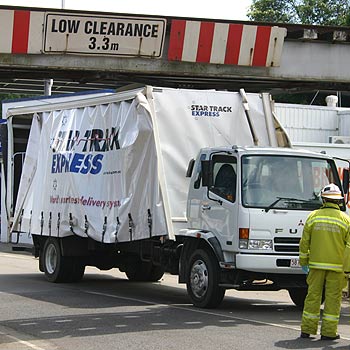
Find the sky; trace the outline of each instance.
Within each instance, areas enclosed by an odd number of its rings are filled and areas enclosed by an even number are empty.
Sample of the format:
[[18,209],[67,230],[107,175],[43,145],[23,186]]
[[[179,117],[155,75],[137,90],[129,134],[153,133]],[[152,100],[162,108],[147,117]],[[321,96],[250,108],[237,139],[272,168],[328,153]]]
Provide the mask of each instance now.
[[223,19],[228,20],[248,20],[246,16],[247,10],[253,0],[216,0],[212,1],[188,0],[176,0],[171,2],[167,0],[0,0],[0,5],[21,6],[30,7],[53,8],[61,8],[78,10],[97,11],[121,13],[172,16],[203,18]]

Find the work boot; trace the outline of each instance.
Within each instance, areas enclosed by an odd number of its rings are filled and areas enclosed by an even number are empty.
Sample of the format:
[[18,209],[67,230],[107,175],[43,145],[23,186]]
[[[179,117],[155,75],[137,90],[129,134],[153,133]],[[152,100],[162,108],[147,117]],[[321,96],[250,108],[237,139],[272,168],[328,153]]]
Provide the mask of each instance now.
[[301,332],[300,337],[301,338],[309,338],[310,336],[310,334],[309,333]]
[[340,335],[338,334],[334,337],[332,337],[321,335],[321,340],[335,340],[340,339]]

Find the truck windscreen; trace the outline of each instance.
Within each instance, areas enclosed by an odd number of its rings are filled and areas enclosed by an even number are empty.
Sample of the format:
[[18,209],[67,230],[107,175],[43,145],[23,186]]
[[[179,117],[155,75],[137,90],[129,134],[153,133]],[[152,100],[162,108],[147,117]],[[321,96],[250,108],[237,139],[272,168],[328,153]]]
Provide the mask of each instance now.
[[253,207],[264,208],[268,210],[272,208],[283,209],[313,210],[318,208],[323,204],[319,194],[322,188],[329,183],[336,183],[340,188],[339,178],[336,168],[332,162],[326,159],[322,159],[298,156],[270,155],[247,155],[242,158],[242,202],[245,207]]

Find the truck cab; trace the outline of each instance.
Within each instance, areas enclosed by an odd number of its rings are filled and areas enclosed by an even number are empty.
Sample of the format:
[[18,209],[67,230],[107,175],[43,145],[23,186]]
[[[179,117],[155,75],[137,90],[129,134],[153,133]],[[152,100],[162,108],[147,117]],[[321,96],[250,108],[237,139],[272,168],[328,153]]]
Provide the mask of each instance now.
[[[347,193],[348,185],[346,178],[342,187],[334,160],[326,155],[291,149],[264,147],[235,147],[202,149],[194,163],[191,173],[191,179],[187,204],[188,230],[182,230],[181,235],[199,237],[207,242],[204,246],[213,261],[208,263],[219,267],[217,289],[233,288],[239,290],[272,290],[287,289],[293,302],[302,307],[307,291],[305,276],[299,264],[299,243],[307,216],[312,211],[321,207],[322,201],[319,195],[321,189],[328,183],[335,183]],[[208,270],[202,266],[206,264],[205,258],[201,257],[189,267],[187,286],[190,294],[200,304],[209,288]],[[339,208],[345,211],[345,201]]]

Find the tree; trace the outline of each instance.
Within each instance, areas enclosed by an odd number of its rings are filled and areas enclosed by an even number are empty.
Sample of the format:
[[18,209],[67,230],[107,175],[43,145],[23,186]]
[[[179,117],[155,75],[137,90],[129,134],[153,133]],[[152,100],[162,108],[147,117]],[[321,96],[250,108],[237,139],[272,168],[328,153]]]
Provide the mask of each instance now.
[[287,23],[305,24],[322,25],[338,25],[340,26],[349,25],[349,8],[350,0],[254,0],[248,11],[248,18],[255,21]]

